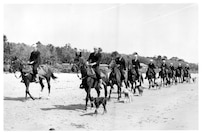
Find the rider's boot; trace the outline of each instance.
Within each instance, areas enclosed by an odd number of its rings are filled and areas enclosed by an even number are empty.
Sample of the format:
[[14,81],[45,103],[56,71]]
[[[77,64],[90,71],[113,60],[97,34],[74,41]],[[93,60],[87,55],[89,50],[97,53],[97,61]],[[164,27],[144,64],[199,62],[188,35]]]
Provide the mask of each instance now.
[[103,83],[102,79],[99,79],[99,86],[101,90],[103,88],[102,81]]
[[35,82],[38,83],[39,83],[39,75],[37,73],[35,77]]

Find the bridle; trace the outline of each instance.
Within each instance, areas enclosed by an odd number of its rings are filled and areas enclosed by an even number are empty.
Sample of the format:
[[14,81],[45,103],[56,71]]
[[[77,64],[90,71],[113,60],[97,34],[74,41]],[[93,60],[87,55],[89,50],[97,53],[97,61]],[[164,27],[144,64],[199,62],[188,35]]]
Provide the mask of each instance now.
[[81,67],[83,66],[79,66],[75,63],[72,65],[76,68],[77,76],[80,80],[81,80],[85,79],[87,76],[87,75],[83,77],[81,76],[80,78],[79,73],[80,67]]
[[[11,64],[13,72],[15,77],[18,79],[22,77],[22,74],[20,74],[19,78],[16,74],[16,72],[18,68],[18,71],[21,64],[21,63],[16,61],[20,60],[19,61],[21,60],[17,59],[14,61],[12,61],[12,66]],[[18,66],[18,67],[16,70],[16,65],[18,65],[15,63],[19,63]],[[13,62],[15,62],[14,66],[13,63]],[[15,70],[14,68],[15,66]]]

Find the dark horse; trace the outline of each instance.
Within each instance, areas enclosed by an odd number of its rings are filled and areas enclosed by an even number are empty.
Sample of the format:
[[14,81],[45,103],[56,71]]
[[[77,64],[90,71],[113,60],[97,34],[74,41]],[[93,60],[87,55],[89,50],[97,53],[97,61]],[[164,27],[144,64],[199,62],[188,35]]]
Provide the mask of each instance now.
[[[25,64],[22,60],[15,58],[14,58],[11,64],[12,70],[15,74],[16,71],[20,71],[22,79],[23,80],[26,87],[25,98],[26,100],[27,98],[27,93],[30,97],[30,98],[34,100],[33,96],[30,94],[29,90],[29,86],[32,81],[33,83],[32,78],[32,67],[26,63]],[[46,79],[48,86],[48,98],[50,94],[51,85],[50,87],[50,80],[51,78],[54,79],[58,78],[56,77],[55,77],[51,69],[46,65],[40,65],[39,69],[38,70],[39,78],[39,82],[41,86],[41,94],[42,92],[44,87],[43,80],[44,79]]]
[[159,73],[159,77],[161,78],[162,82],[162,84],[163,86],[167,86],[169,82],[168,73],[168,69],[167,69],[164,67],[162,67]]
[[[135,69],[131,67],[131,68],[128,69],[128,81],[130,82],[131,86],[131,90],[133,90],[135,95],[136,91],[137,88],[140,94],[141,96],[142,94],[140,90],[140,87],[143,82],[143,78],[141,73],[136,73],[136,70]],[[137,81],[139,84],[140,85],[137,85]]]
[[173,84],[175,81],[175,73],[176,73],[174,69],[173,71],[170,67],[167,72],[169,83],[173,85]]
[[175,77],[176,81],[174,82],[179,83],[183,83],[183,69],[180,69],[178,68],[177,67],[175,76],[176,78]]
[[[95,89],[99,98],[100,94],[100,88],[98,79],[97,79],[95,74],[91,67],[92,66],[89,66],[84,58],[80,55],[75,54],[77,55],[76,56],[74,60],[74,65],[73,63],[71,70],[72,68],[72,71],[76,72],[80,71],[82,77],[81,77],[84,89],[85,89],[87,95],[86,96],[86,101],[85,110],[87,110],[87,106],[89,99],[91,103],[92,100],[91,95],[91,88],[95,88]],[[108,81],[108,77],[104,76],[102,76],[103,83],[102,81],[102,83],[104,87],[105,97],[107,97],[107,88],[106,81]]]
[[113,89],[113,85],[116,85],[118,90],[117,93],[118,91],[118,101],[121,97],[121,88],[122,84],[121,73],[114,59],[112,59],[111,63],[109,65],[110,69],[111,67],[111,72],[109,78],[111,89],[110,88],[109,98],[110,100],[112,89]]
[[144,78],[147,78],[149,82],[149,90],[150,88],[155,86],[156,75],[154,73],[152,69],[148,68],[146,73],[146,77]]
[[183,81],[187,81],[185,82],[190,83],[190,79],[191,77],[190,72],[186,69],[184,69],[183,72]]

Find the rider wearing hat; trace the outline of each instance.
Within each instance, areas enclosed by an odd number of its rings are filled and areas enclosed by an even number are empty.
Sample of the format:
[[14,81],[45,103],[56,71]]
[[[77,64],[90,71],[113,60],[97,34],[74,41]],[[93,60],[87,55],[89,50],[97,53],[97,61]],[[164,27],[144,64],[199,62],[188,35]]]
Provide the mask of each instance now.
[[185,68],[184,68],[189,75],[189,71],[190,69],[189,64],[186,64]]
[[179,63],[178,68],[180,71],[183,69],[181,63]]
[[141,68],[140,63],[138,59],[138,54],[136,51],[134,54],[133,52],[134,59],[132,59],[132,65],[136,72],[137,78],[139,78],[139,71],[137,71]]
[[33,49],[33,51],[32,51],[29,59],[29,63],[27,63],[33,66],[33,78],[32,78],[34,82],[39,82],[39,78],[37,69],[41,63],[41,59],[40,52],[38,50],[38,45],[37,44],[39,43],[34,44],[32,45]]
[[94,50],[95,51],[91,53],[87,61],[89,62],[89,65],[91,65],[96,74],[96,76],[99,82],[99,85],[102,89],[102,81],[100,72],[99,65],[101,61],[102,55],[101,53],[102,49],[100,48],[101,49],[97,49],[95,46]]
[[126,69],[126,63],[123,57],[122,58],[122,54],[121,56],[118,52],[116,55],[115,61],[118,66],[119,69],[121,73],[121,80],[124,80],[125,78],[124,74],[126,73],[124,72]]
[[150,71],[153,73],[155,79],[156,75],[156,73],[154,69],[156,68],[153,62],[153,59],[150,59],[150,63],[148,65],[148,69],[146,73],[146,79],[147,77],[147,72]]
[[173,72],[175,69],[173,65],[173,63],[170,63],[170,68]]
[[164,59],[162,59],[161,70],[162,68],[166,70],[167,68],[166,60]]

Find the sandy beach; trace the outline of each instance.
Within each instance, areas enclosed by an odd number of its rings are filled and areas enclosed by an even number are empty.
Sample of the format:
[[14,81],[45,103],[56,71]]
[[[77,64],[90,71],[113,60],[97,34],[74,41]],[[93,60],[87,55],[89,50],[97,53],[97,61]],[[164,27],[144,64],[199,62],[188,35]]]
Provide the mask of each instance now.
[[[98,115],[94,114],[95,109],[88,108],[87,112],[84,109],[86,92],[79,88],[80,82],[76,74],[67,74],[57,73],[54,74],[59,78],[55,80],[51,80],[51,94],[49,99],[47,98],[48,92],[46,82],[45,82],[45,87],[42,95],[42,99],[30,100],[32,99],[25,100],[25,84],[20,83],[20,79],[16,79],[13,74],[4,74],[4,131],[47,131],[52,128],[57,131],[72,130],[150,130],[198,130],[198,82],[180,84],[169,87],[163,87],[159,90],[147,89],[148,85],[146,79],[143,85],[144,91],[143,96],[133,95],[133,101],[129,103],[125,103],[117,100],[117,88],[113,90],[111,101],[107,102],[107,113],[102,115],[103,111],[102,105],[98,111]],[[31,83],[30,88],[30,92],[35,98],[39,98],[40,85],[35,83]],[[92,88],[91,93],[92,96],[96,96],[96,91]],[[101,96],[105,95],[102,89]],[[121,98],[125,98],[123,94]]]

